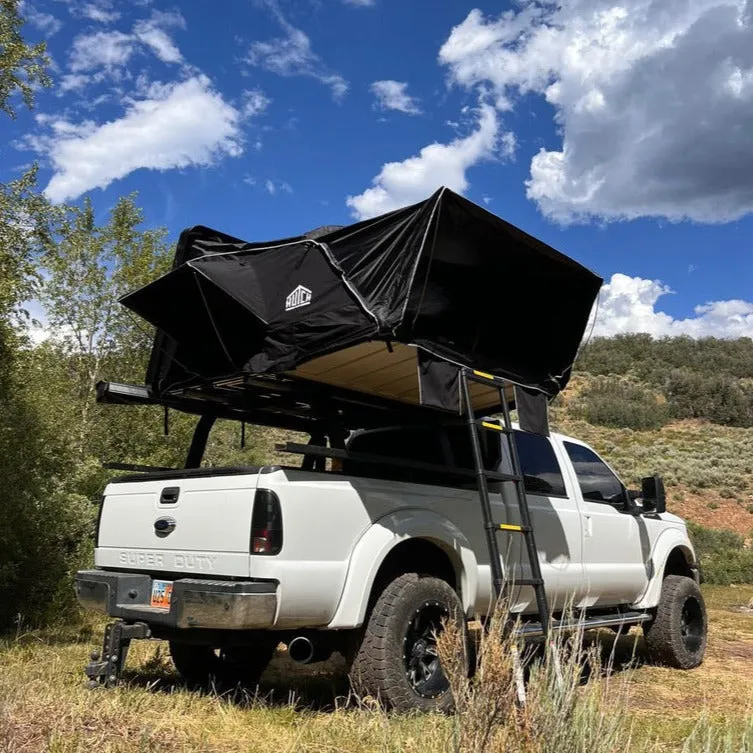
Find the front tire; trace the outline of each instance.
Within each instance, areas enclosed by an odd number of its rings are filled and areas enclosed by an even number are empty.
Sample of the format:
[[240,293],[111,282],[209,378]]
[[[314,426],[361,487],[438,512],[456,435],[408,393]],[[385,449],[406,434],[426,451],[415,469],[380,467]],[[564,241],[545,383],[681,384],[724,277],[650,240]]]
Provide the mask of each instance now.
[[435,711],[448,712],[454,707],[449,683],[443,671],[437,654],[435,635],[441,631],[443,619],[457,620],[465,638],[465,622],[460,601],[454,590],[443,580],[410,573],[399,576],[384,589],[370,613],[364,632],[351,666],[351,681],[357,694],[378,698],[386,707],[402,712],[417,710],[425,712]]
[[179,674],[187,681],[203,686],[213,685],[255,687],[275,652],[278,642],[275,638],[265,636],[250,646],[237,646],[217,649],[210,646],[190,644],[171,641],[169,645],[172,659]]
[[703,597],[697,583],[689,577],[668,574],[663,581],[661,595],[655,618],[644,630],[645,642],[649,658],[655,663],[682,669],[691,669],[700,665],[703,660],[707,638],[707,616]]

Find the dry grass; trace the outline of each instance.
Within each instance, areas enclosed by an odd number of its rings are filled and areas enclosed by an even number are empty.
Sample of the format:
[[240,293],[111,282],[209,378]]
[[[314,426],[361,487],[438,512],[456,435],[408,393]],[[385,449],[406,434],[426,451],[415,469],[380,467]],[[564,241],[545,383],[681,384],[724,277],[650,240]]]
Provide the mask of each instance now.
[[439,637],[439,650],[450,677],[457,710],[453,719],[453,749],[459,753],[510,753],[521,751],[528,753],[599,751],[606,753],[625,753],[653,748],[652,742],[647,740],[641,749],[633,745],[632,723],[625,703],[632,674],[629,668],[635,659],[636,639],[630,640],[631,650],[626,660],[616,655],[614,637],[607,641],[578,633],[571,635],[557,635],[548,643],[530,644],[521,652],[512,637],[503,630],[504,620],[496,615],[484,631],[479,631],[477,673],[470,681],[462,672],[460,631],[450,627]]
[[[640,665],[642,646],[632,634],[620,639],[610,661],[612,642],[605,633],[589,643],[592,681],[581,686],[577,662],[564,665],[562,686],[547,660],[531,670],[527,687],[529,705],[524,713],[515,708],[510,690],[513,679],[509,652],[500,640],[483,643],[479,673],[471,685],[454,680],[460,713],[453,717],[394,716],[346,698],[348,690],[342,662],[334,661],[317,668],[298,668],[280,651],[255,695],[239,692],[222,696],[187,689],[174,674],[161,643],[134,643],[125,684],[116,690],[86,691],[81,669],[100,632],[64,630],[13,637],[0,643],[0,750],[4,753],[96,753],[255,751],[370,751],[432,753],[440,751],[520,751],[531,753],[683,751],[687,753],[735,753],[753,750],[753,729],[749,720],[753,695],[753,615],[738,609],[753,597],[753,587],[706,588],[712,624],[708,658],[702,667],[692,673]],[[635,647],[638,666],[625,670]],[[611,663],[615,671],[608,675],[600,667]]]

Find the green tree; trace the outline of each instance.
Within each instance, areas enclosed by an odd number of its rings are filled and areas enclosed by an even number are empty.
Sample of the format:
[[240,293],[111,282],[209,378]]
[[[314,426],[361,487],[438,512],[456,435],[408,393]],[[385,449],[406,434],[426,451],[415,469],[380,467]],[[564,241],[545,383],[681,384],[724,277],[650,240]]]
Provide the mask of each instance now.
[[71,439],[79,455],[85,455],[92,440],[96,381],[108,375],[104,372],[116,365],[119,379],[142,380],[152,336],[151,329],[136,321],[117,301],[124,293],[143,285],[169,268],[170,256],[163,229],[142,229],[143,215],[135,203],[135,195],[118,200],[105,224],[97,225],[90,201],[85,199],[82,207],[69,207],[42,261],[45,277],[39,296],[45,310],[56,349],[69,366],[69,383],[77,410],[75,421],[78,433]]
[[[23,304],[33,296],[38,280],[34,263],[41,247],[47,243],[56,213],[36,190],[36,167],[20,178],[0,186],[0,379],[0,568],[0,629],[10,625],[18,614],[25,613],[37,620],[55,609],[57,586],[67,566],[66,552],[77,538],[76,533],[63,517],[75,514],[70,506],[60,510],[55,503],[51,480],[62,470],[53,434],[47,430],[32,398],[38,385],[26,370],[25,334],[22,326]],[[0,0],[0,110],[12,118],[16,113],[11,99],[19,92],[27,106],[33,106],[35,85],[49,85],[45,69],[44,45],[28,46],[20,35],[22,21],[18,13],[19,2]]]
[[42,344],[19,347],[8,384],[13,406],[0,417],[0,476],[4,481],[0,509],[5,525],[0,526],[0,627],[9,626],[19,614],[33,623],[72,613],[74,605],[71,576],[90,557],[96,505],[107,478],[113,473],[102,468],[104,459],[173,465],[182,461],[192,421],[177,415],[171,437],[162,437],[159,408],[118,408],[96,405],[95,382],[104,377],[142,381],[152,340],[151,330],[132,318],[117,302],[120,295],[153,279],[168,267],[171,259],[163,230],[144,229],[142,213],[131,196],[119,200],[103,222],[98,225],[91,203],[57,210],[45,233],[37,232],[41,271],[36,285],[19,296],[15,305],[31,293],[44,305],[49,337]]
[[20,14],[20,0],[0,0],[0,109],[12,118],[17,116],[12,101],[15,94],[20,94],[26,106],[31,110],[34,105],[35,86],[50,86],[51,82],[47,72],[50,61],[46,53],[46,44],[42,42],[30,46],[24,39],[21,33],[24,21]]

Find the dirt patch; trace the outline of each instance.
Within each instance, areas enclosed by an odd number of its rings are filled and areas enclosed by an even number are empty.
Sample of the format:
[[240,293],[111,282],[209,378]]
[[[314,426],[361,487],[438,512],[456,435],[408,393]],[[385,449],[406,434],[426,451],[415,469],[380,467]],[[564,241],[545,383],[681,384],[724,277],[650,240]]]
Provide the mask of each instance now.
[[736,641],[718,638],[711,642],[708,648],[708,654],[713,657],[728,660],[739,660],[753,663],[753,643],[738,640]]
[[[667,506],[670,511],[692,522],[702,525],[707,528],[732,531],[742,536],[749,542],[753,529],[753,513],[749,512],[744,505],[733,499],[722,498],[716,491],[706,490],[700,493],[692,492],[681,486],[675,486],[667,489],[668,501]],[[753,505],[753,497],[750,501]]]

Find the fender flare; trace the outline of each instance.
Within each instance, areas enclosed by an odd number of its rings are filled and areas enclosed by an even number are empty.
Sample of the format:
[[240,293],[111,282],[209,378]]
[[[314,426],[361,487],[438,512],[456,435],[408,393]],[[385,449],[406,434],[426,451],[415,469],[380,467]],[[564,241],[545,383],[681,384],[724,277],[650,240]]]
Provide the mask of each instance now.
[[652,570],[647,588],[642,595],[632,606],[638,609],[646,609],[656,607],[660,598],[664,572],[670,553],[676,549],[680,549],[690,565],[694,565],[696,561],[696,555],[685,531],[675,528],[668,528],[661,532],[655,542],[651,555]]
[[359,627],[364,622],[371,592],[379,569],[387,556],[396,546],[410,539],[423,539],[434,543],[448,555],[456,572],[461,601],[466,614],[472,615],[475,606],[478,584],[478,567],[475,555],[465,535],[452,521],[432,511],[417,508],[400,510],[387,515],[373,523],[360,539],[352,551],[342,593],[337,607],[328,629],[342,629]]

